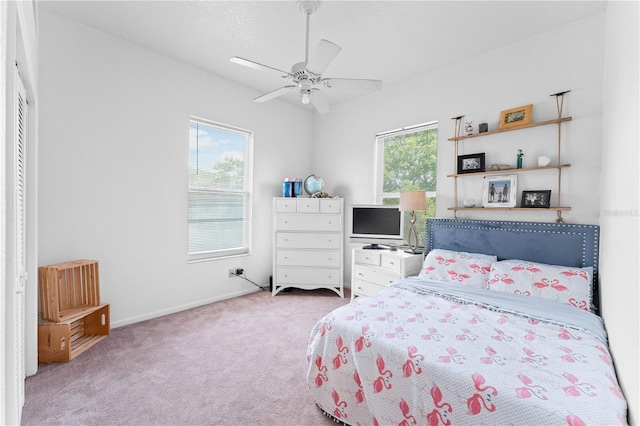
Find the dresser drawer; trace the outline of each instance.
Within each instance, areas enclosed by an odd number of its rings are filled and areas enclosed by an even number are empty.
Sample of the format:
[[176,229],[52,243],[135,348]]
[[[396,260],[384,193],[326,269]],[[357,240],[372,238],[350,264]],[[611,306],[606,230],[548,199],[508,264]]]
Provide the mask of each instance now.
[[384,289],[384,286],[380,286],[369,282],[357,279],[355,279],[351,286],[352,291],[355,295],[364,296],[370,296],[375,294]]
[[388,285],[396,282],[400,279],[400,275],[395,275],[391,273],[381,273],[379,269],[370,269],[366,267],[355,265],[353,272],[353,277],[355,281],[357,279],[366,281],[383,286],[387,286]]
[[342,238],[341,234],[337,233],[296,233],[280,232],[276,234],[276,249],[287,248],[330,249],[340,249]]
[[287,231],[334,231],[339,232],[342,228],[342,221],[340,215],[304,214],[292,214],[284,213],[276,215],[276,222],[275,224],[277,232],[282,230]]
[[320,199],[314,198],[296,198],[297,206],[297,213],[320,213]]
[[295,198],[276,198],[275,201],[275,213],[295,213],[297,210],[297,203]]
[[277,284],[293,284],[326,285],[336,286],[340,285],[340,278],[341,272],[339,268],[305,268],[284,267],[280,268],[277,268],[276,276]]
[[341,207],[342,202],[338,199],[319,199],[320,203],[320,213],[325,214],[340,214],[342,210]]
[[303,250],[299,251],[293,250],[279,250],[276,257],[277,265],[288,266],[308,266],[331,267],[340,267],[341,262],[340,253],[339,251],[307,251]]
[[371,265],[380,266],[381,254],[373,250],[363,250],[361,251],[355,251],[355,263]]

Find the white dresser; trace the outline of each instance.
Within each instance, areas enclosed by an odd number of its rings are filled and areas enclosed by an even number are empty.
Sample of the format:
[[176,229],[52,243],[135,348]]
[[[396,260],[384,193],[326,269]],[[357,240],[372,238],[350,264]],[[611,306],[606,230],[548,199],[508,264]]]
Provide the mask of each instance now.
[[402,251],[379,250],[363,249],[353,249],[352,255],[351,300],[359,296],[364,296],[373,295],[387,286],[398,281],[403,278],[410,276],[418,275],[421,269],[423,258],[423,254],[413,254]]
[[283,289],[290,287],[305,289],[327,288],[336,292],[340,297],[344,297],[343,280],[343,199],[302,198],[273,198],[274,231],[273,244],[273,271],[272,294],[274,296]]

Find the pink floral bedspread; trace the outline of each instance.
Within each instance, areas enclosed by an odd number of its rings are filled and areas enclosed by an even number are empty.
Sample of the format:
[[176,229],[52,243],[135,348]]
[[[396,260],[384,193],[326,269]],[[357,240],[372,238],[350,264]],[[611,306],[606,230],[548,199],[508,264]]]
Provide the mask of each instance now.
[[320,409],[349,425],[479,424],[492,425],[603,425],[626,424],[626,402],[619,388],[606,341],[591,332],[534,316],[507,313],[511,308],[505,310],[484,304],[464,302],[453,296],[441,296],[423,292],[415,283],[410,286],[390,286],[374,297],[363,297],[326,315],[313,329],[308,348],[307,386]]

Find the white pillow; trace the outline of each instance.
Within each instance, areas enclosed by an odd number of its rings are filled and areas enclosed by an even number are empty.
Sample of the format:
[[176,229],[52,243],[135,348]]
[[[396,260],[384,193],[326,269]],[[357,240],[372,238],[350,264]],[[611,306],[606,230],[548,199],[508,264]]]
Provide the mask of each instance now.
[[474,253],[461,252],[439,249],[434,249],[428,253],[424,261],[419,277],[429,279],[465,285],[480,288],[486,288],[489,274],[491,268],[491,264],[497,260],[496,256]]
[[491,268],[489,283],[489,290],[501,291],[553,300],[572,305],[591,312],[592,300],[592,283],[593,267],[577,268],[537,263],[520,260],[505,260],[494,263]]

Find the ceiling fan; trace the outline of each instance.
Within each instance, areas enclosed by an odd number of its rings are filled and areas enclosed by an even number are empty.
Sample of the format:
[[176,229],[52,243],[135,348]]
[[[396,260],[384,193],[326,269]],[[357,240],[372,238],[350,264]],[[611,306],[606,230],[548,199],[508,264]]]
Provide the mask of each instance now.
[[382,85],[382,80],[333,78],[323,78],[322,74],[335,58],[341,50],[339,46],[325,39],[320,40],[312,58],[309,58],[309,29],[310,17],[319,7],[319,0],[298,0],[299,9],[306,15],[306,39],[305,58],[304,62],[294,64],[289,72],[239,57],[230,58],[231,62],[259,70],[269,70],[281,73],[283,78],[292,79],[292,83],[253,99],[258,102],[265,102],[293,91],[299,91],[302,104],[312,104],[318,112],[322,114],[329,111],[329,105],[320,88],[328,88],[370,90],[379,90]]

